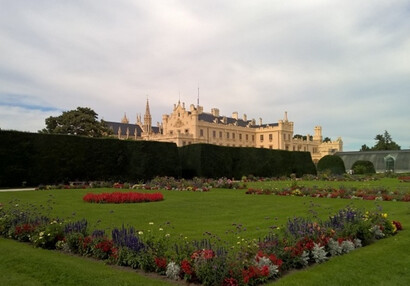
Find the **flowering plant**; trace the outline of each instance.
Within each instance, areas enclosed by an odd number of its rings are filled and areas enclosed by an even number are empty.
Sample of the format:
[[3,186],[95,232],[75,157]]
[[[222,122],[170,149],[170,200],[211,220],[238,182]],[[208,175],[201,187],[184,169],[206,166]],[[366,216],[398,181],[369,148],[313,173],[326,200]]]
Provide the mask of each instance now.
[[94,203],[130,203],[145,202],[149,202],[160,201],[164,199],[162,193],[156,193],[152,194],[132,192],[127,193],[117,192],[111,193],[104,193],[96,194],[90,193],[86,194],[83,198],[84,201]]

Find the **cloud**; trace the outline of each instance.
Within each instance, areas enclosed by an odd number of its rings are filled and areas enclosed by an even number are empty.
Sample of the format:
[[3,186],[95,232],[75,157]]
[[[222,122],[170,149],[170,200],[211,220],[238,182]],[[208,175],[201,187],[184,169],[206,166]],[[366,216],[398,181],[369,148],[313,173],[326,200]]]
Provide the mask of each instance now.
[[0,114],[1,128],[20,129],[28,126],[9,119],[22,113],[30,120],[31,131],[41,130],[45,118],[57,112],[83,106],[91,107],[105,120],[120,120],[124,112],[133,120],[137,113],[143,113],[148,95],[154,122],[160,121],[162,114],[171,112],[173,105],[179,98],[187,104],[196,103],[199,84],[200,101],[206,111],[215,106],[228,116],[234,111],[256,118],[262,117],[264,122],[277,122],[287,110],[291,121],[295,121],[295,133],[303,134],[312,133],[314,125],[322,125],[324,134],[334,139],[341,135],[345,143],[345,150],[358,150],[362,144],[373,145],[373,136],[388,130],[396,142],[404,148],[410,148],[410,137],[407,125],[410,119],[406,108],[410,103],[410,67],[408,63],[410,46],[410,4],[405,0],[358,1],[177,1],[71,1],[59,2],[41,0],[37,1],[7,1],[0,13],[0,107],[9,109],[8,115]]

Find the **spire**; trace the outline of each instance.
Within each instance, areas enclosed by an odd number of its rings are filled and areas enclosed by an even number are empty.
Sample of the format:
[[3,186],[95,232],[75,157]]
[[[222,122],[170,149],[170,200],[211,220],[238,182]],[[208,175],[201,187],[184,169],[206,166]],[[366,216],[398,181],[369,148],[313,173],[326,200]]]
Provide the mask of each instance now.
[[284,120],[286,123],[288,120],[287,111],[285,111],[285,115]]
[[198,89],[197,102],[197,108],[199,105],[199,82],[198,84]]
[[144,130],[148,135],[151,131],[152,121],[152,118],[150,112],[149,101],[147,97],[146,108],[146,110],[144,116],[144,122],[143,127],[144,125]]
[[147,97],[146,108],[146,109],[144,117],[148,115],[150,116],[150,109],[149,104],[149,100]]
[[123,123],[128,124],[129,122],[128,117],[127,119],[126,113],[124,113],[124,117],[122,118],[121,123]]

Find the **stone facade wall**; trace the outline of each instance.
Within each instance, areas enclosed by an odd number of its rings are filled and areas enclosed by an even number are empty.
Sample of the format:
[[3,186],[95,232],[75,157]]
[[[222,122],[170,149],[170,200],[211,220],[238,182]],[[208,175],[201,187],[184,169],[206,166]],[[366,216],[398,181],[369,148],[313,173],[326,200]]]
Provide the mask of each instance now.
[[[280,120],[276,123],[266,124],[262,124],[262,118],[257,123],[254,119],[248,120],[245,114],[242,118],[238,118],[238,113],[234,112],[231,117],[221,116],[218,109],[213,108],[210,113],[204,112],[202,107],[191,105],[188,110],[183,103],[178,102],[174,107],[172,113],[163,115],[161,124],[147,132],[147,126],[151,126],[151,122],[142,122],[137,119],[137,123],[143,131],[138,139],[177,143],[178,147],[192,144],[203,143],[234,147],[250,147],[274,149],[294,151],[306,151],[310,152],[315,163],[321,158],[326,155],[338,152],[343,151],[343,143],[340,137],[336,141],[326,142],[322,142],[322,127],[316,126],[314,130],[314,136],[307,135],[305,140],[301,138],[293,138],[294,134],[294,123],[288,120],[286,112],[284,119]],[[122,136],[118,133],[118,138],[132,138],[135,136]],[[149,112],[149,106],[147,101],[146,113]],[[122,121],[126,122],[125,115]],[[144,115],[144,119],[149,117]]]

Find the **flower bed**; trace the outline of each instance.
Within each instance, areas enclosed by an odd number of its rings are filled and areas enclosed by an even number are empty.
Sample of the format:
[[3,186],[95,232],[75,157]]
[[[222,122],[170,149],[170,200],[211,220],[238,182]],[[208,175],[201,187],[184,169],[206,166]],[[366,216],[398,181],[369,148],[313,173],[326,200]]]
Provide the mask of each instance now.
[[[265,236],[258,239],[247,239],[237,236],[234,242],[224,241],[207,233],[208,239],[190,241],[185,237],[171,233],[169,223],[157,227],[153,222],[149,222],[145,230],[137,230],[132,227],[114,228],[109,236],[102,230],[89,231],[86,219],[74,222],[48,218],[41,214],[33,212],[31,208],[21,209],[16,205],[6,209],[0,209],[0,235],[18,240],[29,241],[37,247],[49,249],[57,249],[70,253],[102,259],[110,263],[158,273],[174,280],[183,279],[189,282],[200,283],[204,285],[256,285],[278,278],[289,270],[303,268],[316,263],[323,263],[335,256],[346,254],[360,247],[370,244],[379,239],[394,235],[403,228],[399,221],[390,221],[387,214],[377,211],[371,212],[348,207],[340,210],[326,220],[318,221],[302,217],[297,217],[288,220],[286,224]],[[233,224],[236,229],[241,229],[242,225]]]
[[156,193],[152,194],[144,193],[130,192],[126,193],[118,192],[114,192],[112,193],[101,193],[97,194],[91,193],[87,193],[83,198],[84,201],[92,203],[132,203],[149,202],[160,201],[164,199],[162,193]]
[[402,176],[397,178],[400,180],[398,181],[403,182],[410,182],[410,176]]
[[295,185],[289,188],[280,189],[257,189],[249,188],[246,192],[246,194],[262,194],[269,195],[271,194],[283,196],[296,196],[326,198],[360,199],[367,200],[394,201],[399,201],[410,202],[410,193],[405,192],[401,191],[390,191],[383,189],[357,189],[353,188],[349,189],[341,188],[337,189],[331,188],[318,188],[314,187],[312,188],[300,186]]

